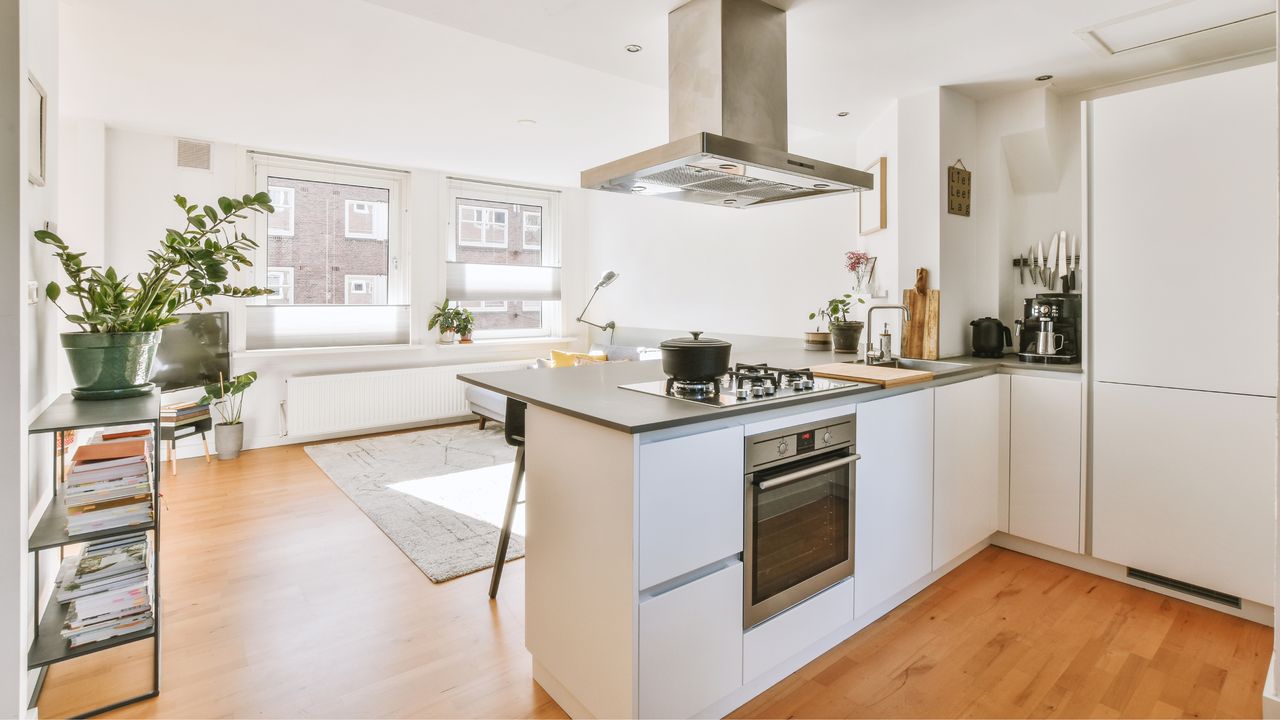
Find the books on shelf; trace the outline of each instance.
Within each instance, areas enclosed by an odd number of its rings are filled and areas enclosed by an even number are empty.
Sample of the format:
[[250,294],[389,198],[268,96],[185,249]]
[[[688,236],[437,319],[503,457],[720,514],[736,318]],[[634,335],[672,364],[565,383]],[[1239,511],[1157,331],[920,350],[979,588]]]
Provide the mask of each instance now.
[[150,544],[145,532],[88,543],[81,554],[66,558],[60,567],[55,583],[55,599],[68,605],[61,634],[73,648],[89,643],[152,628],[154,621]]
[[183,425],[211,417],[209,406],[192,401],[188,402],[162,406],[160,416],[161,424],[172,426]]
[[150,456],[152,438],[148,429],[143,435],[134,430],[127,433],[108,433],[95,436],[94,441],[77,448],[65,477],[62,499],[66,510],[66,531],[71,536],[147,523],[153,519],[153,501]]

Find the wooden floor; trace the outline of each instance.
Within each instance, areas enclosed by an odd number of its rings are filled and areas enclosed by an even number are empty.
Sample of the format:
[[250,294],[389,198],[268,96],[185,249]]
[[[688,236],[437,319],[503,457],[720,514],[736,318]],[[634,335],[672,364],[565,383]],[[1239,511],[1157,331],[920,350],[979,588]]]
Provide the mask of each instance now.
[[[165,475],[163,547],[163,685],[160,697],[115,712],[114,717],[210,718],[215,717],[564,717],[560,709],[530,678],[531,661],[523,646],[523,562],[509,564],[497,603],[487,600],[487,572],[438,585],[432,584],[295,445],[245,453],[238,461],[206,465],[202,459],[182,461],[177,479]],[[736,717],[1023,717],[1258,716],[1271,639],[1269,628],[1005,550],[989,548],[887,616],[735,712]],[[112,701],[148,685],[150,643],[142,643],[67,662],[51,669],[39,706],[41,717],[60,717]]]

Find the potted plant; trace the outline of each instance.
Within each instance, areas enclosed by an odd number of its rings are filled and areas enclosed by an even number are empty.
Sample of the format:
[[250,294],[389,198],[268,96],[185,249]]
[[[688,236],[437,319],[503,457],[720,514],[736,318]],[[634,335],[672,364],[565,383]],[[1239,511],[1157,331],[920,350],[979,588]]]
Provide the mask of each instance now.
[[229,381],[225,381],[219,372],[219,383],[204,386],[205,394],[199,402],[213,406],[222,421],[214,425],[215,447],[219,460],[231,460],[237,458],[243,446],[244,428],[241,417],[245,391],[256,381],[258,373],[251,371],[232,377]]
[[858,352],[858,343],[863,326],[861,321],[849,320],[848,315],[855,300],[859,305],[866,302],[861,298],[854,298],[849,294],[844,294],[840,297],[834,298],[809,315],[810,320],[825,318],[828,322],[829,332],[825,333],[818,332],[806,333],[806,344],[818,344],[809,336],[826,335],[827,348],[834,347],[835,352],[854,353]]
[[470,310],[463,308],[455,308],[455,329],[459,336],[460,343],[473,343],[472,335],[475,323],[475,318],[473,314]]
[[449,299],[445,298],[443,302],[434,308],[434,313],[430,316],[428,324],[428,331],[439,328],[440,334],[439,344],[453,344],[457,338],[458,309],[453,307]]
[[60,333],[76,386],[71,393],[78,399],[107,399],[139,396],[152,391],[151,369],[162,328],[178,321],[173,315],[186,307],[204,308],[215,295],[243,298],[272,294],[267,288],[238,287],[228,283],[229,271],[253,265],[248,255],[258,244],[234,228],[249,213],[273,213],[267,192],[238,198],[219,197],[216,207],[191,203],[179,194],[173,199],[187,216],[184,229],[167,229],[159,248],[148,253],[151,268],[133,277],[83,263],[84,252],[75,252],[57,235],[44,229],[33,233],[38,241],[54,248],[54,254],[69,280],[64,292],[78,303],[76,312],[68,312],[59,302],[65,288],[52,281],[45,287],[45,295],[80,331]]

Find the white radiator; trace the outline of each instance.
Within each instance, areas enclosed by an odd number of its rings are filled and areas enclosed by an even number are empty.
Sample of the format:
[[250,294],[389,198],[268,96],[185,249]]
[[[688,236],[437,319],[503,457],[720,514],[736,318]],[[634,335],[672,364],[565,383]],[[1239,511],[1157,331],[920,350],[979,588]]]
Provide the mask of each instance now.
[[285,427],[282,435],[307,436],[375,429],[466,416],[469,412],[464,394],[466,385],[455,378],[459,374],[520,369],[530,366],[531,360],[511,360],[496,362],[384,370],[337,374],[293,377],[286,381]]

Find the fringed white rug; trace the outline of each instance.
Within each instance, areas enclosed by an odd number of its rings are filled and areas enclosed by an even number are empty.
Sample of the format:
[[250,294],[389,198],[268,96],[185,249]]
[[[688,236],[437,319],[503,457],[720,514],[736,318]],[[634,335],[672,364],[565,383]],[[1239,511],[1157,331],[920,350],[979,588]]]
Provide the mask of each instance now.
[[[439,428],[308,446],[304,451],[433,582],[439,583],[492,566],[510,482],[515,449],[505,443],[501,424],[491,424],[483,431],[471,425]],[[507,560],[523,557],[523,505],[518,505]]]

